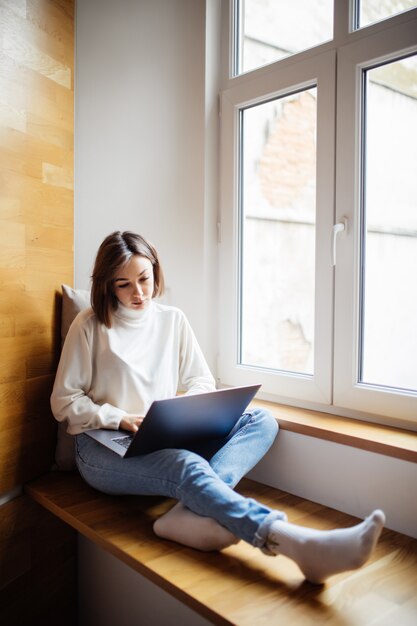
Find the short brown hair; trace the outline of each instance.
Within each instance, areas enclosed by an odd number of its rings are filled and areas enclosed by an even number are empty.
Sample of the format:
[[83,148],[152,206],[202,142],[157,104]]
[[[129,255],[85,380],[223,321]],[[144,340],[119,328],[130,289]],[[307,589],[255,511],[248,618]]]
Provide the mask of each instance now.
[[154,285],[153,298],[164,293],[164,278],[157,251],[152,245],[141,236],[129,231],[115,231],[105,238],[98,250],[92,276],[91,304],[98,320],[109,328],[111,327],[111,313],[118,308],[118,300],[114,293],[113,286],[113,280],[118,269],[126,265],[134,255],[145,257],[151,262],[153,269]]

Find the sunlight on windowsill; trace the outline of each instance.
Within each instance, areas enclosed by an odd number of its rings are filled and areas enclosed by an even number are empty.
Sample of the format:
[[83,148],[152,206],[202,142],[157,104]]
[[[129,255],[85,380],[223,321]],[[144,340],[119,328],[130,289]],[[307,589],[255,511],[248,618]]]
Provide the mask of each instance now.
[[417,464],[417,433],[415,432],[390,426],[386,426],[311,410],[274,403],[256,399],[252,404],[269,410],[278,419],[281,429],[342,444],[412,462]]

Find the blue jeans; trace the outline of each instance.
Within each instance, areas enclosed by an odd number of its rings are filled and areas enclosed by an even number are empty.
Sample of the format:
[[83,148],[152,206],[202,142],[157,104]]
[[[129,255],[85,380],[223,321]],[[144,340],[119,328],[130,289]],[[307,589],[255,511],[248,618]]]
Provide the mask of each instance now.
[[233,489],[243,476],[253,468],[269,449],[277,435],[278,427],[276,420],[266,410],[257,409],[242,415],[222,446],[209,461],[196,453],[181,449],[165,449],[145,455],[124,459],[83,434],[76,436],[76,462],[81,475],[91,486],[103,492],[114,495],[158,495],[177,499],[197,514],[213,518],[238,537],[260,548],[264,546],[272,520],[283,519],[283,514],[237,493]]

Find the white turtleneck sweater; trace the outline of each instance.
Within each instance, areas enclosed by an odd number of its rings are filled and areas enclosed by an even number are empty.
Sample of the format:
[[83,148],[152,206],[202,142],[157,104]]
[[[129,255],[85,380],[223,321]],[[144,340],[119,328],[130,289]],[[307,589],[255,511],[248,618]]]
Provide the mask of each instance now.
[[101,428],[118,429],[121,419],[127,414],[144,416],[153,401],[175,396],[180,385],[190,394],[215,390],[215,382],[192,330],[184,314],[179,309],[153,302],[143,311],[133,311],[121,305],[113,315],[111,329],[100,323],[91,308],[79,313],[71,326],[64,344],[51,398],[51,405],[54,416],[59,421],[67,420],[69,434],[78,434],[87,429]]

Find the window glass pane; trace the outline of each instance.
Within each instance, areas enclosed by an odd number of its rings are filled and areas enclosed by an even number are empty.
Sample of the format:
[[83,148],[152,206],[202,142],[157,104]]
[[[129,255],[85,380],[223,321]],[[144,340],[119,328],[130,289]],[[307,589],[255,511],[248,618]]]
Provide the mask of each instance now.
[[240,364],[255,366],[309,375],[313,375],[314,348],[315,250],[316,130],[317,96],[315,87],[240,111],[241,112],[240,237],[241,263]]
[[235,15],[236,51],[235,74],[243,73],[315,46],[333,38],[333,0],[261,0],[235,0]]
[[358,0],[359,4],[359,28],[364,27],[381,20],[385,19],[402,12],[413,8],[417,6],[416,0]]
[[362,339],[361,382],[396,388],[417,390],[417,124],[417,55],[365,71],[365,118],[364,197],[362,260],[363,283],[362,302]]

